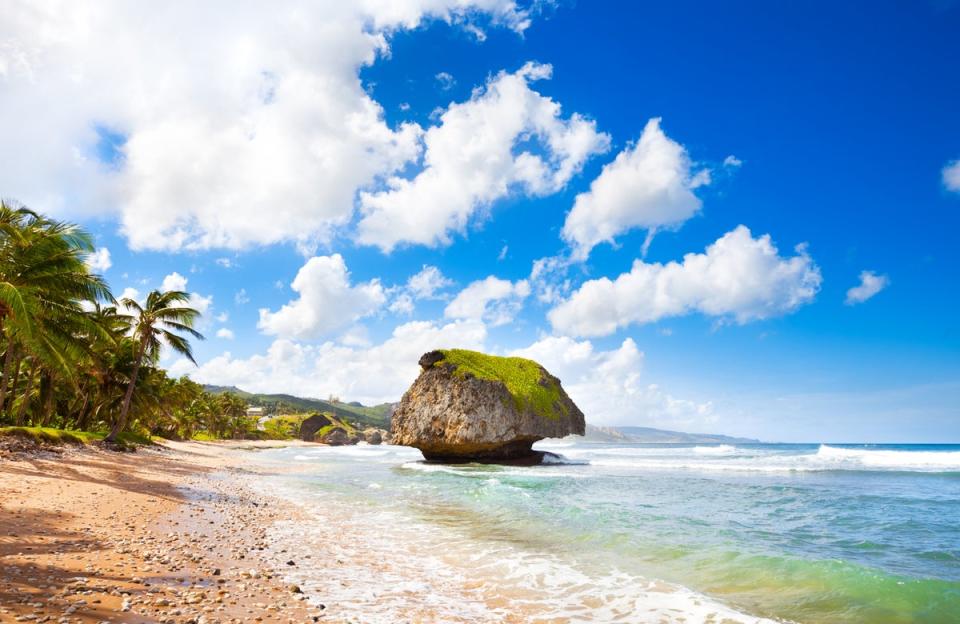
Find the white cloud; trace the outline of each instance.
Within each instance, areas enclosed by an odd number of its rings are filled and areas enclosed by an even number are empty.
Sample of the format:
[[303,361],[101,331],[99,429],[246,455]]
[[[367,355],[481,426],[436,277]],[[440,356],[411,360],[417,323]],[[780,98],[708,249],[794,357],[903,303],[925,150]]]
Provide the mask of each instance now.
[[709,170],[692,171],[691,162],[683,146],[667,137],[660,128],[660,118],[648,121],[638,142],[620,152],[614,161],[606,165],[587,191],[578,195],[563,227],[562,236],[573,248],[573,260],[585,260],[595,246],[603,242],[615,244],[615,236],[639,227],[652,233],[659,229],[677,227],[700,210],[702,203],[693,191],[698,187],[709,183]]
[[442,90],[448,90],[455,86],[456,82],[455,78],[451,74],[447,72],[440,72],[435,75],[435,79],[436,79],[439,85]]
[[203,296],[196,293],[190,293],[189,299],[186,305],[200,312],[201,318],[198,323],[198,327],[208,326],[209,323],[205,317],[212,307],[213,301],[213,296]]
[[[234,358],[229,352],[215,357],[194,370],[185,360],[174,364],[170,371],[175,375],[187,373],[196,381],[221,385],[234,385],[252,392],[284,392],[302,396],[325,396],[332,394],[369,404],[397,401],[419,374],[418,358],[426,351],[443,348],[463,348],[491,352],[486,344],[487,332],[483,322],[460,320],[444,324],[429,322],[409,322],[396,327],[389,338],[381,344],[371,345],[362,326],[354,326],[341,339],[318,345],[306,345],[283,339],[275,340],[265,353],[245,358]],[[562,380],[563,386],[593,424],[632,424],[692,428],[712,422],[715,418],[711,404],[674,398],[656,385],[642,382],[643,355],[631,339],[627,339],[617,348],[607,351],[597,350],[590,341],[578,341],[563,337],[547,337],[527,347],[507,354],[535,359]]]
[[742,160],[733,155],[728,155],[723,161],[723,165],[726,167],[730,167],[737,168],[741,167],[743,163]]
[[310,258],[301,268],[291,285],[292,290],[300,294],[299,298],[286,304],[276,312],[260,308],[259,328],[268,335],[277,335],[284,338],[315,339],[346,326],[378,310],[386,302],[386,294],[378,279],[351,286],[349,273],[341,255],[335,254],[330,256],[318,256]]
[[569,260],[559,256],[552,256],[538,259],[533,262],[530,280],[537,298],[541,303],[554,304],[558,303],[572,290],[572,283],[567,276],[569,265]]
[[86,264],[90,270],[96,273],[102,273],[108,270],[112,265],[111,256],[108,248],[104,247],[100,247],[95,249],[93,253],[89,254],[86,259]]
[[577,341],[567,337],[546,337],[526,348],[517,350],[510,354],[535,360],[560,379],[565,390],[584,413],[589,423],[602,425],[631,424],[689,429],[706,425],[716,420],[712,404],[675,398],[655,384],[643,383],[641,375],[644,356],[632,339],[626,338],[618,348],[608,351],[598,351],[590,341]]
[[390,179],[388,191],[361,193],[361,208],[364,215],[359,225],[359,242],[377,246],[388,252],[401,242],[430,246],[448,245],[451,241],[451,233],[463,232],[476,213],[515,190],[532,197],[560,191],[591,155],[607,150],[610,137],[597,131],[594,122],[575,114],[564,120],[559,104],[531,89],[530,82],[551,77],[551,66],[528,63],[515,73],[500,72],[466,102],[452,104],[441,114],[439,125],[430,128],[423,137],[425,149],[423,168],[413,179],[395,177]]
[[218,322],[223,323],[227,322],[229,320],[229,316],[228,312],[224,311],[219,314],[215,317]]
[[220,266],[228,269],[234,267],[233,263],[231,259],[226,257],[220,257],[215,260],[215,263]]
[[944,187],[949,191],[953,192],[960,193],[960,160],[956,160],[947,164],[942,171],[942,179]]
[[219,338],[229,340],[233,340],[235,336],[233,331],[227,328],[219,328],[215,335]]
[[[198,323],[198,327],[208,326],[209,322],[204,317],[211,310],[213,302],[213,296],[204,296],[192,291],[189,295],[189,300],[184,305],[200,312],[201,318]],[[176,271],[164,277],[160,289],[162,292],[173,291],[187,292],[188,279]]]
[[524,299],[530,294],[530,285],[525,279],[515,283],[492,276],[473,282],[461,291],[446,307],[444,313],[445,317],[488,321],[493,326],[503,325],[510,322],[522,308]]
[[330,341],[320,345],[305,345],[283,339],[275,340],[265,354],[242,359],[227,353],[212,359],[193,371],[185,362],[178,362],[170,369],[173,374],[189,373],[198,382],[237,386],[252,392],[284,392],[302,396],[325,396],[332,394],[369,404],[398,400],[419,373],[418,359],[425,352],[440,348],[482,349],[487,334],[484,324],[473,321],[455,321],[443,325],[427,322],[410,322],[396,327],[389,339],[378,345],[367,347],[352,340],[347,345]]
[[608,335],[627,325],[653,322],[666,317],[678,316],[694,312],[742,323],[786,314],[811,301],[819,290],[822,275],[802,244],[796,248],[796,255],[788,258],[780,256],[769,235],[753,238],[749,230],[742,224],[709,246],[704,254],[686,254],[682,262],[657,263],[649,264],[636,259],[630,272],[622,274],[614,280],[603,278],[585,282],[571,297],[550,311],[548,317],[555,330],[569,335],[592,336]]
[[439,268],[429,265],[423,265],[422,270],[416,274],[410,277],[407,283],[407,288],[413,296],[418,299],[428,299],[437,297],[438,291],[445,289],[453,285],[455,283],[443,275]]
[[394,298],[394,299],[388,307],[388,310],[397,314],[406,315],[411,315],[415,309],[415,305],[412,297],[408,293],[402,292]]
[[240,290],[235,293],[234,298],[236,305],[243,305],[249,303],[250,299],[245,288],[241,288]]
[[130,287],[126,287],[117,298],[118,301],[125,299],[129,299],[140,302],[140,292],[135,288]]
[[849,289],[846,294],[845,305],[855,305],[866,301],[874,296],[889,285],[889,278],[885,275],[878,275],[873,271],[862,271],[859,276],[860,284]]
[[487,22],[521,32],[530,25],[530,14],[511,0],[365,0],[357,2],[317,2],[293,0],[276,5],[228,1],[165,3],[162,10],[121,0],[13,1],[0,5],[0,133],[9,144],[32,145],[26,153],[0,155],[0,187],[36,209],[60,215],[99,212],[103,205],[114,206],[133,249],[240,248],[291,240],[308,248],[351,220],[357,191],[400,169],[418,156],[421,130],[416,124],[386,125],[382,108],[363,88],[358,71],[389,54],[389,36],[400,29],[414,29],[426,19],[441,19],[477,32]]
[[165,292],[170,291],[186,291],[188,279],[177,272],[173,272],[173,273],[166,275],[161,284],[161,291]]

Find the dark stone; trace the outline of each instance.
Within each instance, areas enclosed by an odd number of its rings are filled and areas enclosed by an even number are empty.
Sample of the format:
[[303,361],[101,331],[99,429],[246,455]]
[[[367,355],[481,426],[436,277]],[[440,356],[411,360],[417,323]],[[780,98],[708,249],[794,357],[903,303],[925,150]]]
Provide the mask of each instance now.
[[313,441],[316,434],[320,429],[328,425],[332,424],[331,420],[326,416],[322,414],[313,414],[301,423],[299,431],[299,436],[301,440],[308,441]]
[[431,351],[422,355],[418,362],[421,367],[425,370],[429,369],[438,362],[444,359],[444,354],[440,351]]

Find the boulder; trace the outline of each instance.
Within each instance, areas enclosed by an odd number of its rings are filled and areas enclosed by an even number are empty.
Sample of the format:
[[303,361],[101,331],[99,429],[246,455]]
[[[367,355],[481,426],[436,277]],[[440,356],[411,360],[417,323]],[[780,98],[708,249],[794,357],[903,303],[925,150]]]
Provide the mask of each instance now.
[[301,424],[299,430],[299,436],[301,440],[308,441],[313,441],[318,431],[324,427],[332,424],[332,421],[326,415],[317,413],[312,415],[304,420]]
[[379,445],[383,442],[383,438],[382,434],[379,429],[371,428],[367,428],[363,433],[365,439],[368,444],[375,445]]
[[350,436],[347,431],[340,427],[332,427],[318,435],[315,441],[325,444],[333,446],[356,444],[358,442]]
[[418,448],[428,460],[459,462],[468,461],[539,461],[543,454],[531,450],[532,443],[544,438],[559,438],[571,434],[583,435],[585,431],[584,415],[563,390],[559,380],[534,361],[522,358],[493,356],[466,350],[430,351],[420,358],[421,374],[404,395],[392,418],[390,443]]

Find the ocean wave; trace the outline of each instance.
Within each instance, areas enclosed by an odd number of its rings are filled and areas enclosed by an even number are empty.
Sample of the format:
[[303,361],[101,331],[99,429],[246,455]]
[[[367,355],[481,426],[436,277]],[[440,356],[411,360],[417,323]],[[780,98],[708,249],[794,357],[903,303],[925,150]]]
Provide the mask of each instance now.
[[922,471],[960,471],[960,451],[932,451],[849,448],[821,445],[815,456],[824,462],[891,470]]
[[[546,552],[534,552],[499,541],[478,540],[446,526],[419,522],[405,514],[380,508],[373,510],[360,506],[317,505],[310,497],[294,496],[288,499],[309,511],[310,521],[280,521],[270,527],[270,539],[277,547],[298,548],[317,553],[310,564],[287,570],[278,554],[275,565],[282,568],[284,582],[307,586],[336,587],[337,600],[328,604],[328,614],[364,624],[386,624],[401,621],[440,621],[452,624],[492,624],[505,621],[565,621],[607,623],[653,624],[666,621],[725,622],[744,624],[775,624],[772,620],[751,616],[684,586],[639,576],[612,568],[588,569],[564,557]],[[329,540],[323,530],[337,524],[349,524],[353,540]],[[289,491],[260,484],[268,492],[290,496]],[[426,464],[428,471],[441,470],[444,466]]]
[[543,456],[541,463],[543,465],[589,465],[589,460],[569,458],[563,455],[554,453],[548,453]]
[[715,446],[696,446],[692,449],[695,454],[702,455],[718,456],[733,455],[738,453],[738,449],[731,445],[722,444]]

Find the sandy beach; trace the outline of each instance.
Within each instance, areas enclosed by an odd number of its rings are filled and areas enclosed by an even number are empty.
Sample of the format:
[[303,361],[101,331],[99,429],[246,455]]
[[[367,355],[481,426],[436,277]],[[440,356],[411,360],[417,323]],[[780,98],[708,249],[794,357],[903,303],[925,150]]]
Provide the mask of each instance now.
[[[272,551],[263,531],[280,515],[294,518],[297,511],[249,490],[243,479],[251,474],[232,451],[236,443],[172,443],[153,449],[142,449],[135,453],[113,453],[90,447],[57,449],[38,453],[8,453],[0,457],[0,560],[0,622],[14,621],[87,623],[110,622],[286,622],[329,621],[320,605],[309,607],[305,599],[309,589],[283,584],[269,562],[286,559],[285,553]],[[297,557],[291,553],[284,565],[297,566]]]

